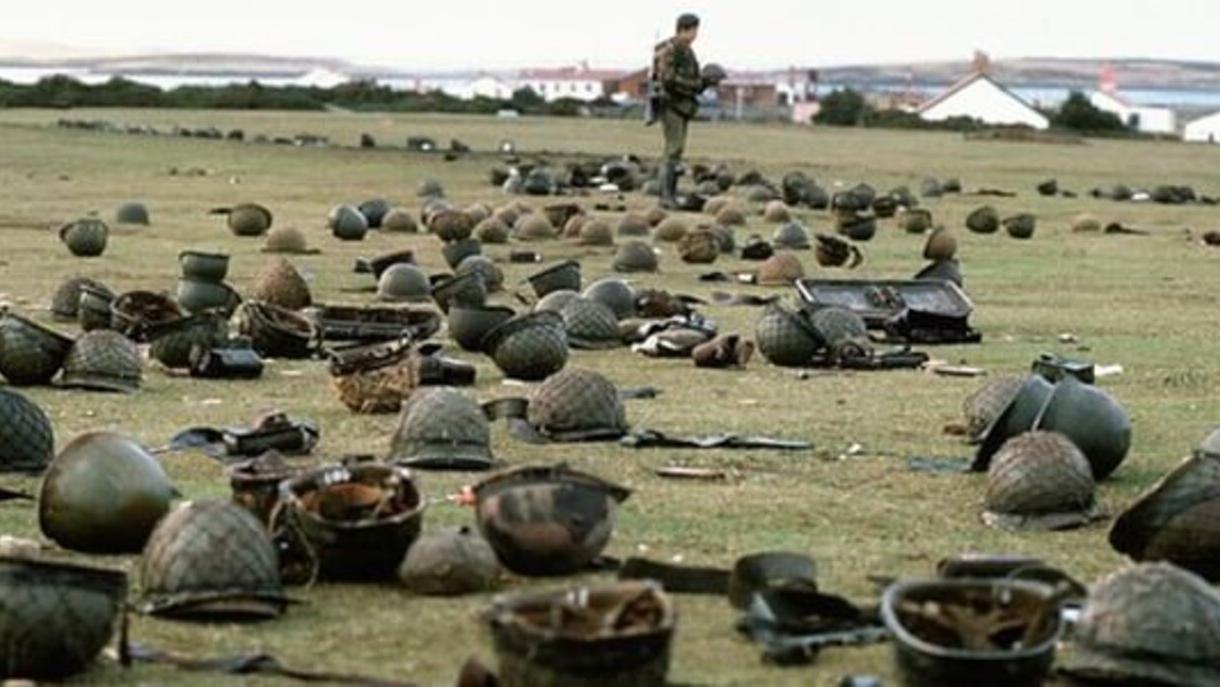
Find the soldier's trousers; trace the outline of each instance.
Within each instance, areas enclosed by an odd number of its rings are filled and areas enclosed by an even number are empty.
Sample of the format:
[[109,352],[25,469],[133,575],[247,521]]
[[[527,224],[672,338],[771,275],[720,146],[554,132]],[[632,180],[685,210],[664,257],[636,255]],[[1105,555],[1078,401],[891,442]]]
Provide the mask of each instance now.
[[685,117],[669,108],[663,108],[660,117],[664,139],[664,156],[667,161],[676,163],[680,161],[684,152],[689,120]]

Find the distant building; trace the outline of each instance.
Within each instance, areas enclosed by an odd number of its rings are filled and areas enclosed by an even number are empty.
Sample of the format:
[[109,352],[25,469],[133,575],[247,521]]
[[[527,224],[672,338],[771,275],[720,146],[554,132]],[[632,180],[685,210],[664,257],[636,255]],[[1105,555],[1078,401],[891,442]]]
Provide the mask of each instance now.
[[1184,133],[1184,140],[1193,142],[1220,143],[1220,111],[1199,119],[1192,121],[1185,126]]
[[529,88],[549,102],[566,98],[590,102],[610,95],[609,89],[623,78],[624,72],[616,70],[605,70],[591,69],[585,64],[575,67],[548,69],[535,69],[523,71],[518,78],[518,87]]
[[952,86],[946,91],[923,105],[918,111],[919,116],[926,121],[942,121],[957,117],[966,117],[994,125],[1024,125],[1036,129],[1047,129],[1051,123],[1047,117],[1015,94],[992,79],[989,73],[989,59],[982,53],[975,56],[975,72]]
[[1175,112],[1169,108],[1136,106],[1123,97],[1118,88],[1116,73],[1112,66],[1107,66],[1102,71],[1099,81],[1099,88],[1089,95],[1090,102],[1098,109],[1115,114],[1128,128],[1145,133],[1169,135],[1177,134],[1177,120]]
[[336,87],[352,80],[350,76],[330,69],[322,68],[316,68],[305,73],[293,80],[292,85],[296,86],[320,88],[327,89]]

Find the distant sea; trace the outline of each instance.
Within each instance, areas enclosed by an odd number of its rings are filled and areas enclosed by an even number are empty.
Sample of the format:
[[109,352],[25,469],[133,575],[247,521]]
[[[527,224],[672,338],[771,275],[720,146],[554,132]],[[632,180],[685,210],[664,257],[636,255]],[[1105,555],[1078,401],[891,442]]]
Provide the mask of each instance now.
[[[1122,95],[1133,104],[1145,106],[1158,106],[1189,110],[1212,109],[1220,110],[1220,90],[1166,89],[1134,89],[1122,89]],[[1065,101],[1072,91],[1087,91],[1091,89],[1072,86],[1056,85],[1041,86],[1018,86],[1010,88],[1012,92],[1035,106],[1053,107]],[[824,94],[838,88],[850,87],[857,90],[877,92],[905,92],[910,87],[906,84],[886,83],[866,84],[823,84],[820,89]],[[949,88],[951,84],[918,85],[913,90],[931,98]]]

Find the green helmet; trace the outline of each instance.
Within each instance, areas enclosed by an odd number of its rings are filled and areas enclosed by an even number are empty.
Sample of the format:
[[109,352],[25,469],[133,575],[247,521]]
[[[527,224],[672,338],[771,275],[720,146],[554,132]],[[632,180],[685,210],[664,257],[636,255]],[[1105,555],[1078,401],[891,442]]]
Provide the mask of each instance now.
[[832,354],[837,354],[839,349],[849,346],[863,346],[866,350],[869,346],[867,327],[863,319],[853,311],[840,307],[833,306],[816,309],[810,317],[812,326],[820,338],[830,350]]
[[489,591],[496,586],[501,574],[501,569],[492,547],[477,533],[466,526],[423,536],[412,545],[398,571],[399,581],[408,589],[416,594],[432,596],[449,596]]
[[539,299],[543,298],[553,291],[564,290],[579,291],[581,287],[581,266],[579,262],[572,260],[566,260],[550,266],[529,276],[528,280],[535,294]]
[[987,381],[978,389],[964,399],[962,409],[966,420],[967,434],[972,440],[981,440],[986,431],[1019,393],[1025,380],[1018,376],[1001,376]]
[[[661,687],[666,684],[676,617],[674,606],[659,584],[652,581],[625,581],[596,586],[546,592],[525,592],[509,597],[497,597],[485,617],[490,628],[499,662],[499,679],[505,685],[563,685],[569,687],[598,687],[606,685],[631,685],[641,687]],[[624,620],[623,610],[631,615],[631,621]]]
[[0,309],[0,372],[9,383],[20,386],[46,384],[59,372],[73,344],[72,339],[7,310]]
[[392,440],[387,460],[400,465],[423,469],[484,470],[495,464],[490,449],[490,430],[489,421],[476,401],[461,391],[448,387],[421,388],[411,395],[401,410],[398,427]]
[[615,271],[628,273],[637,272],[655,272],[658,268],[658,258],[650,245],[642,241],[633,240],[625,243],[620,247],[613,260],[612,266]]
[[608,437],[613,438],[620,437],[628,431],[624,406],[613,383],[597,372],[585,369],[568,368],[549,377],[531,392],[527,414],[529,423],[544,434],[561,441]]
[[82,288],[86,286],[101,290],[109,290],[102,284],[92,279],[84,277],[73,277],[62,282],[54,294],[52,300],[51,311],[53,318],[59,321],[75,322],[78,316]]
[[485,305],[488,290],[484,281],[484,277],[481,271],[473,270],[459,275],[439,280],[432,288],[432,297],[443,312],[448,313],[451,307],[459,306],[468,307],[480,307]]
[[41,472],[52,459],[54,452],[53,430],[49,419],[39,406],[16,392],[0,388],[0,473],[11,472]]
[[1061,432],[1080,448],[1091,465],[1095,479],[1103,480],[1116,470],[1125,458],[1131,446],[1131,420],[1125,408],[1106,392],[1092,385],[1081,382],[1074,377],[1068,376],[1056,385],[1053,393],[1042,409],[1034,423],[1034,429]]
[[252,236],[261,236],[271,227],[273,219],[271,212],[266,208],[260,205],[251,203],[237,205],[224,211],[227,216],[227,224],[234,235],[247,237]]
[[383,301],[396,302],[420,302],[429,300],[431,296],[431,288],[428,278],[420,268],[414,265],[403,263],[399,263],[390,267],[383,272],[378,282],[378,299]]
[[350,205],[341,204],[332,208],[328,215],[327,224],[336,238],[346,241],[362,241],[369,229],[367,219],[356,208]]
[[1027,239],[1032,238],[1036,228],[1036,217],[1028,213],[1023,213],[1003,219],[1003,225],[1008,233],[1012,238],[1023,239]]
[[63,556],[0,554],[0,598],[4,599],[0,621],[0,675],[12,680],[59,681],[83,671],[110,641],[124,604],[127,591],[127,576],[123,571],[61,560]]
[[529,381],[539,381],[562,369],[568,360],[568,343],[563,318],[557,313],[545,311],[518,315],[490,331],[485,337],[483,346],[498,367],[509,377]]
[[256,279],[254,287],[250,295],[253,299],[276,305],[291,310],[300,310],[313,304],[308,284],[291,262],[284,258],[279,257],[266,264]]
[[636,313],[636,294],[633,288],[623,280],[615,278],[605,278],[595,282],[585,289],[581,295],[588,299],[600,302],[610,308],[619,320],[634,317]]
[[1215,527],[1215,513],[1220,501],[1215,485],[1220,482],[1220,456],[1203,451],[1198,451],[1148,490],[1132,505],[1117,518],[1109,534],[1109,541],[1113,548],[1137,561],[1167,561],[1201,576],[1210,581],[1220,580],[1220,530]]
[[[179,279],[176,294],[177,305],[187,313],[199,313],[211,310],[220,311],[226,315],[231,315],[241,302],[241,296],[228,283],[207,281],[185,277]],[[173,319],[168,319],[151,324],[157,326]]]
[[214,312],[206,312],[154,327],[150,332],[150,356],[167,367],[180,369],[189,367],[191,350],[196,346],[208,350],[218,347],[228,339],[228,320]]
[[613,311],[607,306],[599,302],[580,297],[569,300],[560,311],[565,327],[569,344],[574,349],[606,349],[622,346],[618,328],[618,321]]
[[79,257],[94,257],[99,256],[104,252],[107,245],[109,231],[108,227],[102,220],[94,218],[83,218],[72,223],[66,224],[60,228],[59,235],[61,240],[65,243],[72,254]]
[[155,525],[168,510],[176,494],[158,460],[131,439],[112,433],[99,432],[79,435],[55,457],[44,476],[39,497],[39,523],[43,534],[65,548],[88,553],[137,553],[142,549]]
[[77,320],[82,330],[87,332],[97,329],[107,329],[112,327],[111,305],[115,297],[114,293],[104,286],[94,287],[87,285],[82,285],[80,292],[80,298],[77,316]]
[[968,229],[976,233],[988,234],[996,232],[1000,225],[1000,219],[997,210],[991,206],[983,206],[971,212],[966,221],[966,225]]
[[548,576],[573,574],[583,569],[601,554],[611,537],[617,504],[629,498],[629,490],[589,474],[575,471],[562,464],[555,466],[524,466],[502,471],[475,484],[476,516],[480,531],[495,550],[500,561],[511,571],[528,576]]
[[208,282],[219,283],[227,277],[230,260],[230,255],[222,253],[192,250],[179,253],[178,259],[183,277]]
[[149,214],[147,209],[142,203],[136,202],[127,202],[119,206],[116,212],[116,223],[121,224],[148,225],[150,224]]
[[62,386],[99,391],[132,392],[138,390],[142,379],[143,362],[138,348],[134,342],[119,333],[108,330],[100,330],[84,334],[76,341],[64,362]]
[[481,254],[468,256],[462,260],[455,270],[455,274],[459,276],[475,272],[481,275],[483,283],[488,293],[503,290],[504,272],[489,258]]
[[982,433],[982,439],[971,467],[975,471],[987,471],[993,456],[1007,440],[1035,428],[1035,423],[1041,410],[1053,391],[1053,386],[1042,376],[1032,373],[1024,379],[1020,388],[1007,404],[994,414],[994,418]]
[[428,223],[429,229],[443,241],[447,242],[460,240],[468,238],[472,235],[476,223],[466,212],[455,209],[449,209],[437,213],[431,216]]
[[473,255],[477,255],[482,253],[482,246],[478,239],[472,238],[463,239],[446,243],[442,246],[442,254],[449,266],[455,269],[465,259]]
[[1166,563],[1147,563],[1126,568],[1106,577],[1093,587],[1074,632],[1076,650],[1061,669],[1071,677],[1109,684],[1148,684],[1202,687],[1220,684],[1220,647],[1215,640],[1220,634],[1220,594],[1197,576]]
[[1008,440],[994,457],[989,467],[984,519],[988,524],[1005,529],[1066,529],[1085,525],[1093,518],[1095,507],[1094,482],[1089,464],[1076,446],[1059,433],[1034,431],[1022,434]]
[[478,352],[482,351],[482,341],[488,332],[515,316],[515,311],[508,307],[492,306],[476,306],[452,305],[448,312],[447,322],[449,336],[464,350]]
[[808,365],[814,356],[823,346],[822,341],[802,312],[793,312],[778,304],[772,304],[766,308],[755,329],[755,339],[759,352],[773,364],[778,366],[795,367]]
[[418,232],[418,224],[415,218],[409,211],[404,208],[394,208],[387,213],[382,220],[381,227],[383,230],[391,232],[399,232],[414,233]]
[[139,565],[139,574],[142,598],[138,604],[140,612],[177,619],[268,618],[281,615],[288,603],[281,584],[276,551],[265,527],[243,508],[229,501],[199,501],[178,503],[157,525],[150,536]]

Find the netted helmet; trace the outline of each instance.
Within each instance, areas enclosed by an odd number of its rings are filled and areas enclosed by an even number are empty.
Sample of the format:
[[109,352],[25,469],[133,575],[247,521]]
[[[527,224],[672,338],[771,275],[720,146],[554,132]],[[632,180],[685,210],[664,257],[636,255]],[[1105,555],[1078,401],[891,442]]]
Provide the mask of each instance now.
[[1017,376],[1002,376],[985,382],[982,386],[964,399],[962,407],[967,429],[967,436],[974,440],[980,440],[986,431],[1019,393],[1024,382],[1024,378]]
[[232,233],[238,236],[262,236],[272,225],[272,213],[266,208],[258,204],[248,203],[237,205],[227,210],[227,223]]
[[537,241],[553,239],[557,237],[557,231],[544,214],[535,212],[523,216],[516,222],[514,234],[518,240],[527,241]]
[[559,313],[571,300],[581,297],[580,293],[573,290],[565,289],[550,292],[539,300],[532,308],[533,311],[550,311]]
[[495,363],[508,377],[530,381],[542,380],[563,368],[568,358],[568,343],[563,318],[556,312],[542,311],[519,315],[495,328],[486,335],[483,346]]
[[511,233],[509,226],[496,216],[491,216],[479,222],[474,229],[474,235],[477,240],[486,244],[500,244],[507,243]]
[[589,285],[581,295],[586,298],[600,302],[609,307],[620,320],[635,316],[636,310],[636,294],[633,288],[623,280],[614,278],[604,278]]
[[716,234],[711,229],[700,229],[695,231],[686,233],[678,240],[677,251],[679,257],[683,262],[691,264],[710,264],[718,258],[721,252],[720,242]]
[[489,258],[481,254],[465,257],[455,270],[457,276],[473,273],[477,273],[481,276],[486,291],[490,293],[499,291],[503,288],[504,272]]
[[566,260],[550,266],[529,276],[528,281],[537,297],[544,298],[551,292],[563,290],[579,291],[582,283],[580,263],[573,260]]
[[976,233],[990,234],[995,232],[999,229],[1000,223],[999,215],[996,209],[991,206],[983,206],[971,212],[966,221],[967,228]]
[[73,255],[80,257],[93,257],[100,256],[105,250],[108,240],[109,228],[102,220],[94,218],[84,218],[65,225],[59,231],[60,238],[65,244]]
[[483,470],[492,466],[494,462],[490,449],[490,430],[489,423],[480,406],[470,397],[457,389],[446,387],[432,387],[417,390],[402,407],[397,430],[392,440],[387,460],[400,465],[425,469]]
[[650,245],[642,241],[633,240],[625,243],[619,248],[612,262],[612,266],[615,271],[627,273],[642,272],[655,272],[658,267],[658,258]]
[[313,303],[308,284],[291,262],[284,258],[277,258],[266,264],[256,279],[251,295],[253,299],[273,304],[291,310],[298,310],[308,307]]
[[54,319],[61,321],[75,321],[78,316],[82,288],[88,287],[102,291],[109,292],[108,288],[98,281],[85,277],[73,277],[62,282],[53,295],[51,309]]
[[488,591],[496,587],[501,575],[501,568],[493,549],[477,532],[466,526],[420,537],[411,547],[398,571],[399,581],[408,589],[417,594],[432,596],[449,596]]
[[151,345],[149,351],[151,357],[169,368],[186,368],[190,366],[191,349],[198,347],[204,350],[209,350],[221,346],[228,338],[228,322],[226,318],[213,312],[205,312],[155,327],[150,332]]
[[1084,525],[1091,519],[1094,508],[1094,482],[1089,464],[1076,446],[1060,433],[1034,431],[1025,433],[1008,440],[993,458],[989,467],[984,519],[990,524],[1006,529],[1065,529]]
[[137,605],[141,612],[179,619],[254,619],[275,617],[282,614],[287,604],[280,578],[277,553],[266,527],[245,509],[229,501],[196,501],[177,504],[157,525],[150,536],[139,564],[139,574],[142,596]]
[[125,336],[111,330],[98,330],[84,334],[75,342],[64,363],[62,386],[100,391],[131,392],[138,390],[142,379],[143,362],[136,344]]
[[431,296],[431,287],[427,275],[418,267],[403,262],[390,267],[383,272],[378,283],[378,300],[393,302],[420,302],[429,300]]
[[529,398],[528,421],[543,434],[559,440],[587,440],[592,438],[619,437],[628,431],[624,406],[613,383],[597,372],[579,368],[568,368],[551,376],[532,391]]
[[1012,238],[1023,239],[1028,239],[1032,237],[1036,229],[1037,220],[1034,215],[1027,213],[1022,213],[1003,219],[1003,225],[1007,232]]
[[447,314],[447,326],[449,335],[465,351],[483,351],[482,342],[488,332],[515,316],[514,310],[508,307],[452,305]]
[[867,325],[859,315],[848,309],[835,306],[816,309],[811,315],[810,320],[813,328],[825,345],[833,351],[844,344],[866,342],[868,341]]
[[759,352],[774,365],[793,367],[808,365],[823,345],[821,340],[801,311],[793,312],[778,304],[769,305],[755,326],[755,339]]
[[72,339],[10,311],[0,309],[0,372],[9,383],[18,386],[46,384],[59,372],[73,344]]
[[0,473],[15,472],[41,472],[54,457],[54,439],[52,426],[45,412],[36,404],[17,392],[0,388]]
[[622,344],[619,334],[617,317],[609,307],[599,302],[580,297],[569,300],[559,311],[564,321],[569,345],[576,349],[605,349],[617,347]]

